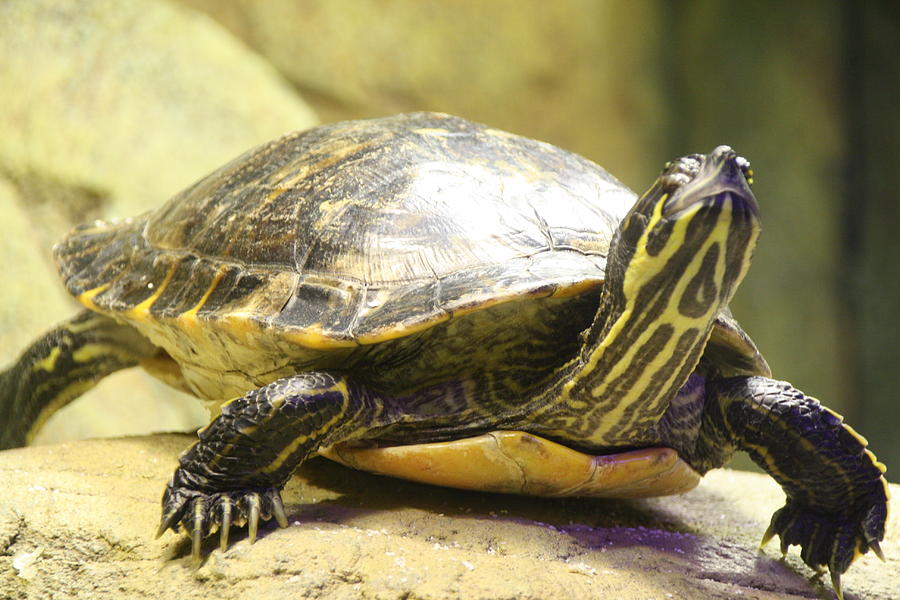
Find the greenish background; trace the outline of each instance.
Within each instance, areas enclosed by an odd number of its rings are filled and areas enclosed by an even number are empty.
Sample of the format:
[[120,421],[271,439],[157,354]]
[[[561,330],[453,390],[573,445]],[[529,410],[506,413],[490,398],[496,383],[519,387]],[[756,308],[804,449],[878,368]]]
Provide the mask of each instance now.
[[[732,305],[735,314],[758,343],[776,373],[845,415],[887,465],[900,465],[897,314],[900,309],[897,176],[898,144],[898,3],[812,0],[785,2],[524,0],[430,2],[413,0],[219,1],[209,0],[56,3],[43,0],[7,0],[0,3],[0,201],[8,232],[0,241],[0,257],[8,267],[0,318],[0,363],[9,362],[32,337],[75,310],[57,283],[49,252],[52,242],[75,223],[104,216],[124,216],[152,208],[188,183],[248,147],[280,133],[322,122],[425,109],[449,112],[566,147],[597,161],[638,192],[647,188],[666,159],[728,143],[752,161],[765,226],[753,267]],[[204,420],[200,408],[138,374],[122,374],[61,413],[48,426],[40,441],[196,426]]]

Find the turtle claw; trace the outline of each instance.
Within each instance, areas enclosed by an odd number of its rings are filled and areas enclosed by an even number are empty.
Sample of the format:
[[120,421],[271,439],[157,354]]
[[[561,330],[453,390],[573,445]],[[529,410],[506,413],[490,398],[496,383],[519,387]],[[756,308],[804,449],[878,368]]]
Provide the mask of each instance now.
[[201,563],[201,555],[202,533],[200,530],[194,530],[192,533],[192,559],[194,563]]
[[841,574],[835,571],[831,571],[831,580],[833,589],[838,600],[843,600],[843,595],[841,583]]
[[201,559],[201,545],[203,537],[203,529],[205,512],[202,498],[198,497],[192,502],[193,512],[193,522],[191,531],[192,543],[192,558],[195,563],[199,563]]
[[882,516],[886,506],[876,501],[870,506],[845,513],[829,514],[809,509],[789,498],[787,504],[773,515],[770,525],[763,537],[762,546],[776,534],[780,537],[782,554],[786,554],[790,545],[799,545],[801,549],[801,558],[809,567],[820,572],[826,568],[830,573],[833,588],[839,600],[843,599],[841,576],[855,559],[870,550],[880,558],[884,556],[879,544],[884,532]]
[[[282,528],[288,528],[288,522],[282,500],[279,494],[275,494],[272,498],[272,508],[273,514],[278,524]],[[884,560],[883,554],[880,554],[880,548],[875,552]]]
[[868,542],[868,546],[873,552],[882,562],[886,562],[886,558],[881,548],[878,540],[872,540]]
[[231,526],[232,503],[230,498],[224,498],[222,504],[220,535],[220,550],[224,551],[227,550],[229,534]]
[[175,525],[178,518],[178,514],[175,510],[162,515],[160,524],[155,534],[154,539],[160,538],[167,530],[171,529],[175,530]]
[[771,540],[775,536],[776,532],[774,525],[774,523],[770,523],[769,527],[765,531],[759,545],[759,550],[762,551],[765,547]]
[[260,502],[259,495],[254,493],[249,495],[247,498],[247,502],[250,506],[249,527],[249,538],[250,544],[255,543],[257,535],[260,512]]
[[287,519],[279,490],[272,488],[261,490],[240,490],[217,492],[203,492],[178,488],[170,483],[163,497],[163,515],[156,537],[160,536],[167,530],[187,532],[191,536],[192,558],[199,563],[204,538],[219,531],[219,546],[222,551],[227,549],[232,525],[248,524],[248,538],[251,544],[257,540],[260,520],[268,520],[274,516],[280,526],[287,527]]

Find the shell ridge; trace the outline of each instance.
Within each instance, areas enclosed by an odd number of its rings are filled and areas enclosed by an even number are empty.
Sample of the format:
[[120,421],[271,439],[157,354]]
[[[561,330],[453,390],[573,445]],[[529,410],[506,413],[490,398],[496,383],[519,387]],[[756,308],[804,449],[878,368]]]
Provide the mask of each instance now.
[[[319,344],[363,338],[367,344],[402,336],[463,314],[516,300],[578,292],[603,280],[602,261],[585,258],[602,254],[612,235],[614,216],[630,192],[593,163],[551,146],[442,114],[418,113],[372,121],[335,123],[303,132],[292,132],[246,152],[189,187],[139,223],[138,232],[125,234],[126,242],[98,241],[73,241],[72,252],[102,252],[104,243],[121,254],[102,266],[80,257],[63,271],[80,268],[81,292],[110,284],[94,298],[112,312],[139,304],[151,294],[130,292],[110,275],[120,269],[131,287],[141,282],[162,284],[163,269],[175,269],[171,285],[149,306],[147,317],[174,329],[186,326],[176,317],[193,309],[182,321],[205,324],[209,338],[218,334],[214,327],[240,338],[252,323],[265,335],[295,333],[302,344],[308,338]],[[610,206],[583,197],[592,193],[613,195]],[[399,266],[387,267],[396,251],[404,253]],[[125,247],[134,258],[122,262]],[[224,272],[213,286],[213,273]]]

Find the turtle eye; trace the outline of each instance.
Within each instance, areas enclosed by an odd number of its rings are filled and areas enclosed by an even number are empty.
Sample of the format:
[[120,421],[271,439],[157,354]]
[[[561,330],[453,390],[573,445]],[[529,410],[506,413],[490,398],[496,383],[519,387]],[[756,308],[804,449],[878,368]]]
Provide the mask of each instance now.
[[750,165],[749,161],[745,158],[741,156],[737,156],[735,160],[743,175],[747,184],[750,186],[752,186],[754,182],[754,172]]

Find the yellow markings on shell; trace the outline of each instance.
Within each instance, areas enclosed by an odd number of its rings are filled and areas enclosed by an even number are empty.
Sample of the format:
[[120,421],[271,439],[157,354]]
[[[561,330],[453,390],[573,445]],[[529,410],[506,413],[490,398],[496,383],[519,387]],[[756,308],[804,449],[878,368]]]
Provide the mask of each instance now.
[[364,342],[348,339],[340,339],[326,332],[322,327],[322,323],[315,323],[310,326],[299,328],[289,328],[279,334],[282,338],[291,343],[307,348],[315,350],[328,350],[338,348],[347,348],[354,347]]
[[366,345],[379,343],[405,337],[428,329],[441,323],[503,304],[530,299],[550,297],[566,297],[580,293],[584,290],[597,286],[600,282],[592,281],[585,284],[580,283],[575,285],[578,289],[570,293],[564,293],[558,294],[561,288],[541,289],[529,292],[523,292],[499,291],[491,296],[478,299],[467,303],[457,308],[452,308],[419,320],[379,329],[372,333],[356,335],[356,339],[360,345]]
[[573,297],[584,293],[600,286],[603,284],[603,280],[589,279],[584,279],[584,280],[573,283],[569,285],[562,285],[555,289],[550,295],[550,297],[559,299]]
[[97,307],[93,300],[98,295],[107,290],[112,285],[111,281],[86,291],[80,294],[76,297],[77,301],[86,307],[92,309],[96,309]]
[[221,318],[221,322],[223,329],[243,342],[249,341],[252,337],[257,335],[261,329],[260,324],[255,321],[253,313],[247,312],[233,312],[225,314]]
[[524,291],[501,290],[488,297],[479,298],[465,303],[456,308],[451,308],[412,320],[381,328],[364,333],[353,333],[350,339],[341,339],[325,330],[321,322],[302,327],[287,328],[279,334],[282,338],[291,343],[315,350],[326,350],[376,344],[406,337],[426,330],[445,322],[506,303],[545,297],[558,298],[566,298],[582,294],[586,291],[601,285],[602,281],[588,280],[570,285]]
[[408,324],[402,324],[377,330],[373,333],[355,336],[359,345],[366,345],[379,343],[409,336],[430,328],[439,323],[450,320],[451,316],[457,316],[449,313],[440,313],[431,318],[413,322]]
[[270,473],[279,469],[284,463],[297,449],[301,445],[312,439],[315,440],[331,429],[338,423],[345,418],[349,403],[349,391],[344,380],[340,380],[333,386],[315,390],[309,390],[307,394],[314,395],[330,391],[336,391],[340,393],[342,397],[342,403],[341,408],[330,420],[325,423],[318,429],[306,435],[299,436],[286,446],[272,462],[261,469],[260,472],[265,473]]
[[307,168],[300,169],[292,176],[284,180],[278,182],[278,184],[273,186],[266,195],[265,199],[260,203],[260,207],[265,206],[275,200],[283,194],[289,191],[298,183],[307,178],[310,171],[313,167],[306,166]]
[[[340,162],[347,157],[353,154],[366,149],[377,144],[379,140],[369,140],[355,144],[348,144],[341,146],[331,148],[325,154],[323,159],[316,163],[308,165],[304,165],[300,171],[287,182],[293,184],[303,180]],[[287,186],[281,185],[280,189]]]
[[192,327],[197,325],[197,316],[199,311],[206,303],[220,282],[227,270],[221,267],[214,276],[212,281],[198,302],[192,307],[178,316],[178,320],[181,325]]
[[125,315],[136,320],[147,320],[150,309],[166,288],[174,275],[178,265],[176,263],[171,265],[162,282],[150,296],[132,308],[125,312]]

